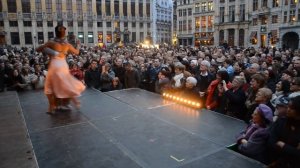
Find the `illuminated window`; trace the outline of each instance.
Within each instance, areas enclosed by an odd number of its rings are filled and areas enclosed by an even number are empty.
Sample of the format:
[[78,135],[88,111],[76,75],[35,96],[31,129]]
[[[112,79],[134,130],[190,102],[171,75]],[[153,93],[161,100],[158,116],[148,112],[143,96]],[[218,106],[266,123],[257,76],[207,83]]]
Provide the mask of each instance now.
[[88,32],[88,43],[94,43],[94,41],[93,32]]
[[201,16],[201,26],[202,28],[206,28],[206,16]]
[[279,0],[273,0],[272,3],[272,7],[278,7],[279,5]]
[[82,44],[83,42],[84,44],[84,33],[82,32],[78,32],[78,38]]
[[295,15],[295,10],[291,10],[290,13],[290,21],[295,21],[296,20]]
[[195,28],[198,29],[200,28],[200,17],[196,17],[195,20]]
[[206,2],[202,2],[201,5],[201,12],[203,12],[207,11],[207,9]]
[[213,2],[208,2],[208,11],[213,11]]

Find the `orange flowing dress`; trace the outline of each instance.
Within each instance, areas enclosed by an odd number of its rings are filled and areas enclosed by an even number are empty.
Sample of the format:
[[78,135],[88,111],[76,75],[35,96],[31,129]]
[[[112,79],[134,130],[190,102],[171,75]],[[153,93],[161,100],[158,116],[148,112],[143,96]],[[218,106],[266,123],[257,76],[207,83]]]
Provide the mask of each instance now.
[[44,89],[44,93],[47,94],[53,94],[58,98],[68,98],[77,97],[81,95],[81,94],[85,89],[85,87],[83,83],[77,79],[72,75],[71,74],[69,70],[69,67],[66,61],[66,56],[69,52],[70,53],[77,55],[79,54],[79,50],[75,49],[72,45],[67,42],[63,40],[58,39],[56,40],[52,40],[44,44],[42,48],[46,48],[47,47],[58,52],[58,54],[50,57],[50,63],[48,67],[48,72],[46,76],[46,79]]

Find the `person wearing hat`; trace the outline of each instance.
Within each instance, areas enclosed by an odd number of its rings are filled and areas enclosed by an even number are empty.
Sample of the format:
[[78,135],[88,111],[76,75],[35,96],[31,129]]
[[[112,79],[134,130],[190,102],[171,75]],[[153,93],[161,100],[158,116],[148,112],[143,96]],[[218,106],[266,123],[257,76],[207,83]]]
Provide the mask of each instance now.
[[69,100],[70,98],[78,109],[81,103],[76,98],[84,91],[85,87],[82,83],[70,74],[68,65],[66,61],[66,56],[70,53],[77,55],[79,54],[79,40],[77,43],[77,48],[75,48],[70,44],[68,42],[66,38],[66,28],[62,25],[57,25],[55,28],[55,33],[56,37],[52,40],[50,40],[36,49],[37,52],[41,52],[46,51],[50,57],[50,62],[46,79],[45,83],[44,92],[48,99],[49,105],[47,114],[54,114],[58,104],[56,102],[57,98]]
[[280,96],[273,100],[272,103],[273,104],[275,105],[275,110],[273,119],[274,123],[278,118],[285,118],[286,116],[289,100],[290,99],[286,96],[282,96],[284,95]]
[[270,160],[269,168],[300,168],[300,103],[299,105],[300,100],[300,96],[295,97],[290,99],[286,113],[286,117],[279,118],[272,126],[269,131],[270,132],[270,136],[268,140],[268,149]]
[[254,111],[252,115],[252,120],[249,126],[241,133],[239,135],[237,138],[238,151],[243,154],[247,156],[257,160],[263,163],[267,163],[266,152],[266,146],[269,135],[268,128],[271,124],[273,121],[273,113],[271,109],[267,105],[263,104],[259,104],[257,108]]

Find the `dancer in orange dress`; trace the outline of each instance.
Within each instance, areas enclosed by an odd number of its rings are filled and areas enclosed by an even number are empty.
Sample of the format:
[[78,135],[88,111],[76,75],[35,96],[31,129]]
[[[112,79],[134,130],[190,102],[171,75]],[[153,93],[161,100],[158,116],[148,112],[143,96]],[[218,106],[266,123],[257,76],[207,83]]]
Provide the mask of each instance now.
[[50,114],[54,114],[57,107],[56,98],[65,99],[71,99],[77,109],[81,105],[77,98],[80,94],[84,91],[85,87],[82,82],[78,80],[70,74],[68,65],[66,61],[66,54],[71,53],[77,55],[79,54],[79,42],[77,42],[77,47],[75,48],[70,44],[67,41],[65,37],[66,33],[66,29],[63,25],[59,25],[55,27],[55,32],[56,36],[53,40],[49,40],[48,42],[41,46],[36,49],[37,52],[44,52],[50,56],[50,62],[48,66],[48,71],[45,84],[44,91],[48,99],[49,104],[48,113]]

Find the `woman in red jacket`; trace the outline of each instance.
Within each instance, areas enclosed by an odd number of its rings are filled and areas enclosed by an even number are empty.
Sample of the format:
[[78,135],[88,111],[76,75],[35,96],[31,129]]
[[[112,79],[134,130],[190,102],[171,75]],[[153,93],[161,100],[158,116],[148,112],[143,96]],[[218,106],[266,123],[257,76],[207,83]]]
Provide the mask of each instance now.
[[224,92],[224,91],[223,87],[222,82],[224,82],[227,84],[227,88],[231,88],[231,84],[229,81],[229,75],[226,70],[219,70],[216,75],[216,79],[209,84],[207,91],[206,107],[209,110],[215,110],[218,106],[220,104],[221,98]]

